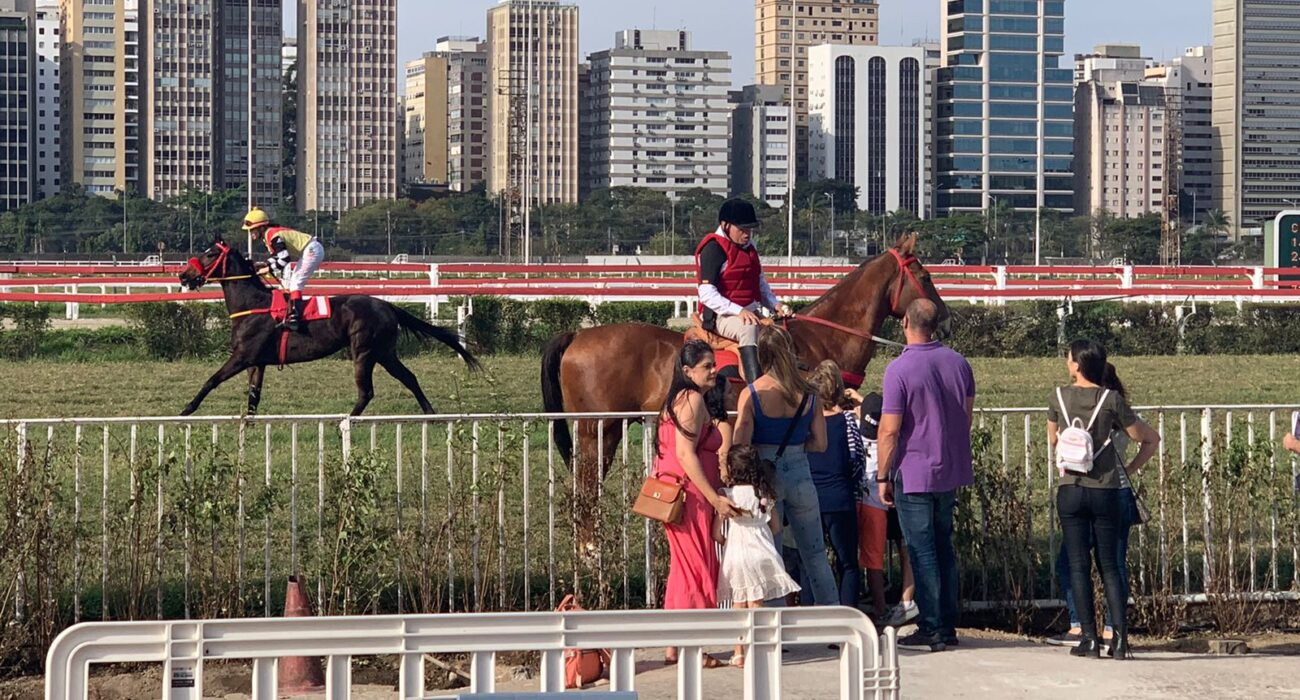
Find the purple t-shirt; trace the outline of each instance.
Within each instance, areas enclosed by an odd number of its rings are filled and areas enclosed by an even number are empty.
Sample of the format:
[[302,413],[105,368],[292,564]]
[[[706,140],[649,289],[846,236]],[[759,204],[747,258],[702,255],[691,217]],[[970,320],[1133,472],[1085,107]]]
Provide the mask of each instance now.
[[883,414],[903,416],[895,464],[901,475],[903,491],[910,494],[947,492],[973,483],[970,425],[966,411],[966,401],[976,395],[972,368],[962,355],[936,341],[920,345],[910,345],[885,370],[883,380]]

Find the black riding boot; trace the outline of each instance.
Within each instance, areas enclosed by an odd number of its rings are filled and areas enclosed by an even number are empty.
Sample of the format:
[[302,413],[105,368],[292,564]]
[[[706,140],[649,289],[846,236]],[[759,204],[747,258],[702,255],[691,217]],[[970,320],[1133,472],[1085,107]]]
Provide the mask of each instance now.
[[301,329],[304,311],[305,301],[302,299],[296,299],[291,301],[289,314],[285,322],[285,327],[291,331],[297,331]]
[[740,346],[739,353],[745,382],[752,383],[758,379],[763,374],[759,360],[757,346]]

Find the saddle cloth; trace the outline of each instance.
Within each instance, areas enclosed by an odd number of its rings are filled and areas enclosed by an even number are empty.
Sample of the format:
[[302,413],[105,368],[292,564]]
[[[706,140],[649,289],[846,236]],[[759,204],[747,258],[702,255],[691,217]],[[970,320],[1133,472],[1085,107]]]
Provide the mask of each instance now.
[[[314,297],[304,297],[304,308],[302,321],[311,321],[329,319],[332,315],[331,297],[325,296],[316,296]],[[287,318],[291,307],[287,294],[275,292],[272,296],[272,302],[270,314],[275,321],[282,322]]]

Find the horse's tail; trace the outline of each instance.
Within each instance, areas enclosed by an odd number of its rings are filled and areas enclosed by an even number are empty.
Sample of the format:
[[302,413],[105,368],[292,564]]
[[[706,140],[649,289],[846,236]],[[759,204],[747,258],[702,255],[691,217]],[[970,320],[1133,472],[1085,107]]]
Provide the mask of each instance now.
[[[564,413],[564,405],[560,371],[562,358],[576,336],[576,332],[567,332],[553,338],[544,349],[541,364],[541,382],[544,411],[548,413]],[[559,420],[552,422],[554,441],[559,452],[566,464],[571,461],[573,448],[571,436],[567,421]]]
[[451,330],[434,325],[412,314],[398,306],[392,305],[397,318],[398,325],[403,329],[423,339],[440,342],[455,351],[466,363],[470,370],[477,371],[482,369],[481,363],[468,349],[463,346],[457,334]]

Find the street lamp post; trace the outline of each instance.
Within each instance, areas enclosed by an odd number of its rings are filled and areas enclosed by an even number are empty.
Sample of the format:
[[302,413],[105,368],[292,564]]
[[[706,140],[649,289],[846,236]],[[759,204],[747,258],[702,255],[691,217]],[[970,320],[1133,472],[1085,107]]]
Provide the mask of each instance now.
[[790,31],[791,39],[788,135],[787,175],[788,182],[787,203],[788,208],[787,247],[787,265],[793,265],[794,198],[796,175],[796,157],[795,132],[797,127],[796,94],[796,72],[798,59],[796,39],[797,35],[797,0],[793,0]]
[[835,198],[833,192],[824,193],[824,195],[830,199],[831,208],[830,209],[830,224],[829,235],[831,251],[831,257],[834,257],[834,248],[835,216]]

